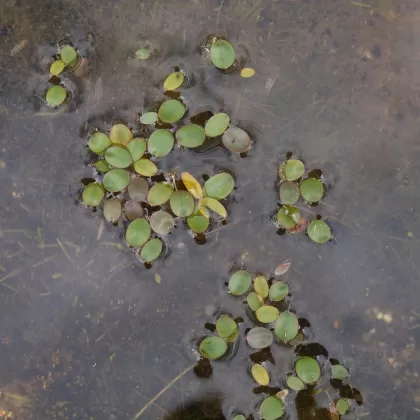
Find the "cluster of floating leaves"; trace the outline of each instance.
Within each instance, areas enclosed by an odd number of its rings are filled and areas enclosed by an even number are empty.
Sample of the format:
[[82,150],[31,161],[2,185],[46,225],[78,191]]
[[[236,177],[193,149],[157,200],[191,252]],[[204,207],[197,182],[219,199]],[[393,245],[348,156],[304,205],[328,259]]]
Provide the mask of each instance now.
[[319,244],[323,244],[329,241],[332,237],[331,229],[325,221],[317,219],[309,222],[302,216],[297,205],[298,201],[301,199],[306,203],[310,205],[315,205],[321,201],[326,191],[326,186],[318,172],[316,171],[309,172],[305,179],[305,166],[303,162],[298,159],[291,158],[281,163],[279,170],[280,182],[280,186],[279,193],[281,206],[276,215],[276,225],[285,231],[291,233],[297,233],[305,230],[311,240]]
[[[246,297],[245,302],[252,314],[256,325],[246,332],[246,342],[250,348],[260,350],[268,348],[275,342],[279,344],[295,347],[305,341],[305,334],[295,313],[290,310],[291,297],[288,283],[281,280],[270,279],[261,273],[254,276],[246,270],[240,269],[232,274],[227,284],[228,289],[231,295],[237,297]],[[329,372],[331,380],[344,381],[350,376],[348,370],[342,365],[329,360],[322,366],[320,361],[315,357],[304,355],[297,358],[293,365],[293,371],[288,374],[284,382],[289,390],[297,392],[316,385],[324,373]],[[231,344],[240,338],[238,324],[229,316],[223,313],[216,321],[216,327],[217,335],[207,336],[199,342],[199,351],[202,357],[211,360],[221,359],[227,352]],[[284,399],[290,391],[282,390],[273,395],[268,395],[261,403],[259,407],[259,414],[261,419],[274,420],[281,418],[285,412]],[[265,363],[252,362],[250,369],[251,376],[258,385],[264,387],[269,387],[272,379]],[[347,413],[351,408],[351,400],[347,398],[339,398],[329,407],[331,415],[339,415]],[[232,420],[245,420],[244,414],[236,414]],[[288,270],[282,270],[283,274]]]

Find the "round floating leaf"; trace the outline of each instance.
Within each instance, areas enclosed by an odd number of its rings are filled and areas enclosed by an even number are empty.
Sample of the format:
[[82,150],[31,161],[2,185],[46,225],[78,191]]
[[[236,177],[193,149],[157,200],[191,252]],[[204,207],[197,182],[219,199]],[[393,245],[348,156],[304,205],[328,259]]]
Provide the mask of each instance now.
[[106,220],[112,223],[116,222],[120,217],[121,215],[122,208],[121,203],[118,199],[114,198],[111,198],[106,201],[104,205],[104,216]]
[[304,384],[300,379],[295,376],[288,376],[286,380],[286,383],[289,388],[296,391],[300,391],[304,389],[305,385]]
[[285,411],[283,402],[279,399],[273,396],[269,396],[269,397],[265,399],[262,403],[260,407],[260,415],[262,419],[267,420],[276,420],[282,417]]
[[160,235],[165,235],[170,233],[174,228],[175,223],[172,215],[164,211],[158,211],[153,213],[150,219],[150,225],[153,231]]
[[147,144],[145,139],[141,138],[134,138],[128,143],[127,148],[129,151],[134,162],[139,160],[144,154],[145,153]]
[[286,342],[292,340],[297,334],[299,329],[299,325],[298,320],[295,314],[289,311],[286,311],[281,313],[276,322],[274,327],[276,336],[282,341]]
[[69,45],[65,45],[60,51],[60,55],[61,59],[65,65],[69,64],[77,58],[77,53],[75,49],[71,46]]
[[199,200],[198,207],[198,208],[201,213],[202,208],[204,207],[211,210],[219,215],[224,219],[228,218],[227,217],[227,212],[225,208],[220,202],[213,198],[209,197],[206,197]]
[[195,204],[194,197],[187,191],[179,190],[173,192],[170,197],[170,206],[172,211],[176,216],[181,217],[186,217],[190,215],[194,212]]
[[255,314],[259,322],[264,323],[271,323],[275,321],[279,316],[279,311],[276,307],[268,305],[264,305],[257,309],[257,310]]
[[210,222],[208,218],[204,216],[200,215],[192,215],[188,217],[187,218],[187,223],[189,227],[193,232],[198,233],[204,233],[208,228]]
[[147,159],[143,158],[134,163],[134,170],[139,174],[148,177],[150,177],[154,175],[158,172],[158,167],[151,161]]
[[49,70],[51,74],[56,76],[60,74],[64,69],[65,67],[65,63],[61,60],[55,60],[51,65]]
[[263,298],[267,298],[269,292],[269,288],[267,280],[265,276],[259,275],[261,276],[257,276],[254,280],[254,289],[257,294]]
[[147,112],[140,117],[140,121],[142,124],[149,125],[156,123],[158,120],[158,114],[155,112]]
[[199,350],[202,356],[208,359],[213,360],[217,359],[221,357],[226,353],[227,349],[227,344],[225,340],[219,337],[215,336],[211,336],[206,338],[200,343]]
[[105,160],[111,165],[116,168],[126,168],[132,164],[132,157],[129,151],[125,147],[119,146],[111,146],[106,150],[105,155]]
[[136,58],[140,60],[145,60],[149,58],[151,54],[151,52],[148,48],[144,47],[143,47],[139,49],[135,52],[135,54]]
[[288,295],[289,291],[289,287],[286,283],[282,281],[279,281],[272,284],[269,290],[269,296],[271,301],[276,302],[282,301]]
[[92,183],[88,185],[87,185],[82,194],[82,199],[86,206],[90,207],[97,206],[99,205],[104,197],[105,193],[103,188],[101,184],[97,183]]
[[170,99],[162,103],[158,111],[158,115],[160,120],[166,123],[172,124],[180,120],[184,115],[186,111],[185,106],[179,101],[174,99]]
[[238,414],[234,416],[233,420],[246,420],[245,416],[241,415],[242,414]]
[[304,383],[308,384],[312,384],[317,382],[321,374],[320,367],[316,359],[306,356],[298,359],[295,365],[297,375]]
[[218,40],[211,45],[210,52],[210,57],[213,64],[218,68],[223,69],[227,69],[232,66],[235,60],[235,52],[231,43],[225,40]]
[[291,205],[295,204],[298,200],[300,195],[299,186],[296,184],[292,182],[285,182],[281,184],[280,189],[280,199],[282,203],[287,205]]
[[110,170],[110,168],[108,164],[105,160],[98,160],[94,165],[96,169],[100,172],[105,173]]
[[238,335],[238,326],[233,319],[226,315],[221,315],[216,322],[216,329],[220,337],[224,339],[229,342],[235,341]]
[[281,207],[277,214],[277,223],[282,227],[286,229],[289,229],[294,227],[299,220],[300,216],[299,210],[295,207],[284,205],[285,206]]
[[228,285],[229,290],[233,295],[238,296],[242,295],[250,288],[251,282],[251,275],[248,271],[244,270],[238,270],[231,276]]
[[139,202],[132,200],[130,200],[125,202],[124,207],[124,213],[126,218],[130,221],[134,220],[138,218],[142,218],[144,215],[144,211],[142,207]]
[[233,191],[235,183],[233,177],[228,173],[218,173],[207,180],[204,185],[204,195],[219,200],[226,198],[229,194]]
[[252,68],[243,68],[240,73],[240,75],[244,78],[249,78],[255,75],[255,70]]
[[175,135],[178,144],[187,148],[194,148],[200,146],[204,143],[206,136],[204,128],[196,124],[187,124],[178,129]]
[[269,384],[269,376],[268,372],[265,367],[259,364],[253,364],[251,368],[251,373],[254,379],[259,385],[264,386],[268,386]]
[[349,375],[348,371],[344,366],[340,365],[333,365],[331,368],[331,372],[333,380],[334,379],[343,380],[347,378]]
[[342,398],[338,400],[336,404],[336,408],[338,412],[338,413],[342,415],[347,413],[349,410],[350,406],[348,400],[349,399],[346,399]]
[[128,245],[134,248],[139,248],[143,246],[149,239],[151,233],[151,229],[149,224],[147,220],[143,218],[139,218],[134,220],[128,225],[125,236]]
[[130,181],[130,173],[123,169],[112,169],[104,175],[102,182],[105,189],[110,192],[118,192],[123,190],[129,185]]
[[209,137],[216,137],[221,135],[225,132],[229,125],[230,121],[229,116],[225,113],[217,113],[208,120],[205,125],[205,134]]
[[308,178],[303,181],[300,186],[300,191],[302,195],[303,199],[310,203],[315,203],[321,200],[324,194],[324,186],[322,182],[318,179]]
[[147,197],[147,201],[150,205],[155,206],[160,206],[164,204],[169,200],[174,188],[171,185],[163,183],[155,183],[149,191]]
[[46,94],[46,100],[49,106],[56,107],[62,104],[65,100],[67,96],[67,92],[66,89],[59,85],[57,85],[48,89],[47,93]]
[[281,165],[280,170],[281,176],[285,178],[288,181],[294,181],[302,177],[305,171],[305,168],[303,162],[299,160],[293,159],[289,159]]
[[323,244],[327,242],[331,239],[332,235],[330,227],[324,221],[320,220],[312,220],[309,224],[307,232],[311,240],[319,244]]
[[133,179],[132,177],[128,186],[128,193],[131,199],[137,201],[143,201],[146,199],[148,192],[149,189],[147,181],[143,178],[139,177],[134,177]]
[[249,307],[252,311],[256,311],[263,303],[264,300],[263,299],[261,296],[254,292],[250,292],[247,296],[247,303]]
[[133,138],[131,130],[125,125],[123,124],[117,124],[113,125],[110,131],[110,139],[112,143],[116,144],[120,144],[124,146],[127,146],[130,141]]
[[190,174],[187,172],[182,172],[181,174],[181,178],[185,186],[189,192],[193,197],[197,199],[201,199],[203,196],[203,191],[201,186],[197,180]]
[[111,144],[111,142],[108,136],[103,133],[97,132],[96,132],[89,138],[88,145],[91,151],[97,154],[99,154],[105,151]]
[[224,146],[230,151],[236,153],[244,153],[248,151],[251,147],[252,142],[247,132],[237,127],[230,127],[223,133],[222,140]]
[[140,254],[140,258],[145,262],[151,262],[155,260],[161,255],[163,247],[163,242],[159,239],[155,238],[150,240],[145,244],[141,250]]
[[266,328],[262,327],[255,327],[250,330],[247,335],[247,342],[250,347],[257,349],[262,349],[268,347],[272,344],[273,340],[273,335],[271,331]]
[[180,87],[184,82],[184,74],[181,72],[174,72],[167,76],[167,77],[164,82],[164,90],[167,91],[173,91]]
[[158,129],[152,133],[148,141],[147,145],[149,153],[157,157],[163,157],[170,153],[173,147],[174,143],[174,139],[172,133],[165,129]]

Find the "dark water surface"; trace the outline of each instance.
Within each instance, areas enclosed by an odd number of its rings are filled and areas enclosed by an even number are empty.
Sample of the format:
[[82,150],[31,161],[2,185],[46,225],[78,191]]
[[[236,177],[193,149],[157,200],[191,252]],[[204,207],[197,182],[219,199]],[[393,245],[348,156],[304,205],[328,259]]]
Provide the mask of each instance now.
[[[363,4],[337,0],[224,0],[152,0],[1,0],[0,7],[0,172],[1,176],[0,269],[0,418],[26,419],[133,419],[146,403],[169,384],[167,391],[138,418],[154,419],[231,419],[234,410],[255,415],[263,394],[254,393],[255,384],[248,372],[250,350],[243,342],[233,360],[214,363],[211,379],[198,378],[191,369],[171,386],[170,382],[194,363],[192,340],[205,334],[204,324],[213,321],[212,313],[224,311],[245,319],[240,334],[252,325],[241,302],[228,295],[224,285],[232,268],[242,265],[253,272],[272,274],[279,263],[289,259],[293,266],[285,276],[293,295],[293,310],[311,322],[308,341],[319,343],[351,370],[351,385],[362,393],[363,405],[355,405],[345,419],[414,419],[420,417],[420,303],[419,144],[420,88],[420,9],[416,1],[371,0]],[[245,159],[216,148],[202,155],[177,149],[162,163],[166,169],[206,175],[222,168],[234,172],[237,181],[228,224],[210,234],[206,244],[199,246],[181,225],[170,237],[171,254],[148,270],[136,263],[131,252],[122,246],[120,229],[101,222],[101,215],[77,205],[81,179],[91,175],[84,133],[85,123],[104,126],[114,118],[124,118],[130,125],[151,103],[162,98],[161,82],[176,65],[195,78],[193,85],[183,93],[192,112],[226,110],[234,122],[251,131],[256,145]],[[269,218],[278,207],[277,167],[288,151],[301,156],[310,168],[322,168],[330,186],[324,204],[309,210],[329,217],[335,240],[323,246],[312,243],[305,235],[279,236]],[[88,59],[88,74],[66,78],[74,97],[62,113],[44,107],[40,99],[47,87],[47,66],[59,40],[69,37]],[[245,65],[257,69],[252,79],[218,73],[200,54],[200,46],[212,33],[230,38]],[[286,400],[289,419],[329,419],[328,403],[339,394],[324,379],[317,395],[290,393]],[[293,350],[273,345],[272,387],[283,388],[284,375],[291,370]],[[159,52],[149,61],[136,61],[133,53],[145,41]]]

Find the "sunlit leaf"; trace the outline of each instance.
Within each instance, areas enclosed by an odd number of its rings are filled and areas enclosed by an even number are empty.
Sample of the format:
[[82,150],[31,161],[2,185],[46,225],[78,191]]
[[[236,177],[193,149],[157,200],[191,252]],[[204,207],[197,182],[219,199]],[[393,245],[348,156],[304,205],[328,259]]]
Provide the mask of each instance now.
[[276,336],[282,341],[287,342],[293,339],[297,335],[299,328],[299,323],[297,318],[295,314],[289,311],[286,311],[281,313],[276,322],[274,327]]
[[331,230],[327,223],[321,220],[312,220],[309,224],[307,231],[309,237],[313,241],[319,244],[323,244],[329,241],[332,237]]
[[132,164],[132,157],[130,153],[127,148],[118,145],[114,145],[106,149],[105,156],[105,160],[111,165],[116,168],[126,168]]
[[63,71],[65,67],[65,63],[61,60],[56,60],[51,64],[49,72],[53,75],[58,75]]
[[104,216],[106,220],[112,223],[117,222],[121,215],[122,208],[120,200],[119,200],[115,198],[111,198],[106,201],[104,205]]
[[99,154],[105,151],[111,144],[111,142],[108,136],[103,133],[99,132],[96,132],[89,138],[88,145],[91,151],[97,154]]
[[142,158],[146,150],[146,140],[142,138],[134,138],[128,143],[127,148],[131,154],[133,162],[137,161]]
[[298,359],[295,365],[295,369],[298,376],[303,382],[307,384],[311,384],[315,383],[319,380],[321,373],[319,363],[315,359],[311,357],[306,356]]
[[227,349],[227,344],[225,340],[220,337],[216,336],[210,336],[201,341],[199,348],[199,350],[202,356],[208,359],[213,360],[217,359],[221,357],[226,353]]
[[158,167],[151,161],[147,159],[143,158],[134,163],[134,170],[139,174],[148,177],[150,177],[154,175],[158,172]]
[[182,172],[181,174],[181,178],[185,186],[192,196],[197,199],[201,199],[203,196],[203,192],[202,188],[200,184],[190,173],[186,172]]
[[271,323],[275,321],[279,316],[279,311],[276,307],[268,305],[264,305],[262,306],[256,310],[255,315],[259,322],[264,323]]
[[247,303],[249,307],[252,311],[255,311],[263,304],[264,300],[261,296],[254,292],[250,292],[247,296]]
[[302,177],[305,171],[305,168],[303,162],[299,160],[295,159],[290,159],[280,165],[280,176],[285,178],[288,181],[294,181]]
[[247,335],[247,342],[250,347],[257,349],[262,349],[268,347],[272,344],[273,340],[273,336],[272,332],[268,329],[263,327],[255,327],[250,330]]
[[77,53],[75,49],[71,46],[69,45],[65,45],[60,51],[60,56],[65,65],[67,65],[73,61],[77,58]]
[[135,220],[133,219],[141,218],[144,216],[144,212],[143,208],[139,202],[133,200],[129,200],[125,202],[124,207],[124,214],[126,218],[130,221]]
[[190,215],[194,212],[195,202],[193,196],[187,191],[182,190],[178,190],[173,192],[170,197],[170,206],[172,211],[176,216],[181,217],[186,217]]
[[235,185],[235,182],[233,178],[230,174],[226,172],[222,172],[215,175],[211,177],[205,182],[204,187],[204,195],[219,200],[226,198],[233,190]]
[[201,146],[204,143],[206,136],[204,128],[199,125],[195,124],[188,124],[183,126],[177,130],[175,136],[178,144],[187,148],[193,148]]
[[259,385],[264,386],[268,386],[270,380],[268,372],[265,367],[259,364],[253,364],[251,368],[251,373],[254,379]]
[[173,186],[165,183],[155,183],[149,191],[147,198],[148,203],[153,206],[160,206],[164,204],[169,200],[171,195],[173,191]]
[[109,136],[112,143],[116,144],[120,144],[124,146],[127,146],[130,141],[133,137],[131,130],[125,125],[123,124],[116,124],[114,125],[113,125],[110,131],[110,136]]
[[150,218],[150,225],[153,231],[160,235],[165,235],[170,233],[174,228],[175,224],[174,219],[172,215],[164,211],[159,210],[153,213]]
[[200,199],[198,203],[198,208],[200,212],[203,206],[211,210],[219,215],[224,219],[228,218],[227,217],[227,212],[225,208],[220,202],[213,198],[209,197],[205,197],[201,199]]
[[179,100],[171,99],[162,103],[158,111],[158,115],[160,120],[166,123],[172,124],[180,120],[184,115],[186,111],[185,106]]
[[255,292],[263,298],[265,299],[268,295],[269,291],[269,288],[267,280],[265,276],[261,275],[258,276],[254,278],[254,288]]
[[225,113],[217,113],[208,120],[205,125],[205,134],[209,137],[216,137],[222,135],[228,127],[230,122],[229,116]]
[[104,175],[102,182],[105,189],[110,192],[117,192],[121,191],[127,187],[130,182],[130,173],[123,169],[112,169]]
[[264,400],[261,405],[259,410],[261,418],[265,420],[276,420],[282,417],[284,413],[284,403],[279,399],[273,396],[270,396]]
[[134,248],[139,248],[143,246],[149,239],[151,233],[151,229],[149,224],[147,220],[143,218],[139,218],[134,220],[128,225],[125,236],[128,245]]
[[333,365],[331,366],[331,370],[332,378],[335,379],[342,380],[346,379],[349,375],[349,373],[347,369],[343,366],[338,364],[339,365]]
[[67,96],[67,92],[65,88],[59,85],[57,85],[48,89],[47,93],[46,94],[46,100],[48,104],[52,107],[56,107],[62,104],[65,100]]
[[246,131],[238,127],[230,127],[222,134],[222,142],[225,147],[230,151],[236,153],[244,153],[248,151],[251,147],[252,143],[251,139]]
[[204,216],[195,214],[188,217],[187,218],[187,223],[189,227],[193,232],[198,233],[203,233],[208,229],[209,225],[210,222],[208,218]]
[[289,388],[296,391],[300,391],[304,389],[305,387],[304,383],[298,378],[295,376],[288,376],[286,379],[286,383]]
[[148,152],[152,155],[158,157],[163,157],[169,154],[172,149],[174,144],[174,140],[173,136],[171,132],[165,129],[158,129],[152,133],[147,143]]
[[163,242],[159,239],[155,238],[150,240],[145,244],[141,250],[140,254],[140,258],[145,262],[151,262],[155,260],[161,255],[163,247]]
[[235,60],[235,52],[231,43],[225,40],[218,40],[212,44],[210,50],[210,56],[211,60],[216,67],[222,69],[227,69],[232,66]]
[[229,290],[232,295],[238,296],[242,295],[247,292],[251,285],[251,275],[248,271],[244,270],[239,270],[234,272],[230,278],[228,285]]
[[175,90],[181,86],[184,82],[184,75],[182,72],[176,71],[178,72],[174,72],[167,76],[167,77],[164,82],[164,90],[167,91],[171,91]]
[[224,339],[228,342],[234,342],[238,336],[238,326],[234,320],[227,315],[223,315],[217,319],[216,324],[216,329],[220,337]]
[[282,301],[287,296],[289,292],[289,288],[287,284],[286,283],[282,281],[277,281],[279,282],[274,282],[271,286],[269,290],[269,296],[271,301],[276,302]]
[[285,182],[281,184],[280,189],[280,199],[282,203],[282,204],[291,205],[295,204],[298,200],[300,195],[299,187],[296,183],[290,182]]
[[145,125],[149,125],[154,124],[158,121],[158,114],[155,112],[147,112],[140,117],[140,122]]
[[101,184],[97,183],[92,183],[88,185],[87,185],[84,190],[82,194],[82,199],[85,205],[89,207],[97,206],[101,203],[103,199],[105,194],[104,189]]
[[300,192],[302,195],[303,199],[310,203],[315,203],[321,200],[324,194],[324,186],[322,182],[318,179],[309,178],[302,181],[300,188]]

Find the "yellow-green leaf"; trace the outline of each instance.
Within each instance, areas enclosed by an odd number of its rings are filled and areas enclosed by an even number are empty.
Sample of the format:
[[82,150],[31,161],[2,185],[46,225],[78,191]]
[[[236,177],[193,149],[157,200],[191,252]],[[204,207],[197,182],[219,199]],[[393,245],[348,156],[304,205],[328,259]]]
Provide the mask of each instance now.
[[269,375],[265,367],[259,364],[254,364],[251,369],[251,373],[254,379],[259,385],[264,386],[268,386],[269,384]]
[[65,63],[61,60],[55,60],[50,67],[50,73],[53,75],[58,75],[63,71],[65,67]]
[[208,208],[204,206],[198,206],[199,213],[202,213],[200,214],[208,219],[210,218],[210,213]]
[[199,209],[204,206],[218,214],[224,219],[228,218],[227,217],[227,212],[225,208],[220,202],[213,198],[209,197],[205,197],[205,198],[200,199],[198,205]]
[[173,91],[180,87],[183,84],[184,80],[184,74],[181,72],[174,72],[167,76],[167,77],[164,82],[164,90],[167,91]]
[[240,75],[244,78],[248,78],[252,77],[255,73],[255,70],[252,68],[243,68],[240,73]]
[[254,280],[254,288],[255,292],[263,298],[267,298],[269,293],[269,288],[267,280],[265,276],[259,275],[261,276],[257,276]]
[[195,198],[199,200],[203,197],[203,192],[202,188],[200,184],[190,173],[186,172],[182,172],[181,175],[182,180],[189,193]]

